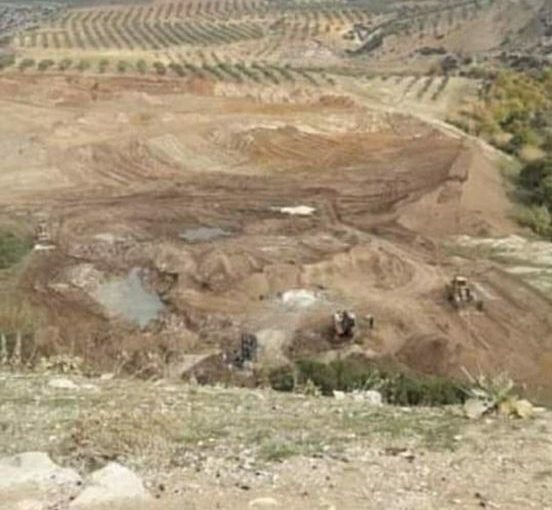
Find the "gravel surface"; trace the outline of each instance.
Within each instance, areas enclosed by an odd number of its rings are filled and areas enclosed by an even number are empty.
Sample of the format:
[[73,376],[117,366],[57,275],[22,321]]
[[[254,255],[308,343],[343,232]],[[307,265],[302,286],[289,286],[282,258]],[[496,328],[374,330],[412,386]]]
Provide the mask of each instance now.
[[[85,478],[109,461],[117,461],[140,476],[153,499],[142,507],[147,509],[196,508],[347,508],[432,509],[454,508],[551,509],[552,481],[552,414],[541,410],[534,419],[524,421],[493,417],[470,422],[456,409],[373,407],[361,401],[278,393],[266,390],[247,390],[136,381],[91,379],[78,376],[65,376],[77,387],[58,388],[48,384],[53,375],[1,373],[0,380],[1,443],[0,456],[27,451],[45,451],[61,466],[75,468]],[[65,487],[55,490],[7,489],[2,493],[3,509],[26,508],[20,500],[41,501],[40,509],[65,509],[83,488]],[[141,508],[136,502],[127,508]]]

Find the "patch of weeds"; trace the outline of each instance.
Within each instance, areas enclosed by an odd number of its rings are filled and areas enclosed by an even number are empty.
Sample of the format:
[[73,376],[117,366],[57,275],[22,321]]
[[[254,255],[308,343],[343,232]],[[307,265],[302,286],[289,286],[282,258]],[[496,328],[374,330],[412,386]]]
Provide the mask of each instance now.
[[266,443],[261,446],[259,454],[261,459],[268,462],[280,462],[286,459],[299,454],[299,450],[295,444],[288,442],[276,442],[272,442]]
[[460,432],[462,423],[461,418],[455,417],[448,417],[447,419],[433,420],[431,423],[427,422],[420,423],[420,427],[419,432],[422,438],[422,442],[428,449],[439,450],[454,450],[458,444],[455,438]]
[[72,398],[68,397],[65,398],[61,397],[52,398],[47,400],[48,406],[59,409],[62,408],[77,408],[78,402],[76,398]]
[[383,436],[395,440],[417,440],[427,448],[437,450],[451,450],[455,448],[456,444],[454,437],[458,435],[463,421],[461,417],[451,416],[427,416],[428,411],[424,411],[424,415],[402,412],[391,414],[387,411],[379,411],[375,410],[367,412],[360,410],[356,412],[347,413],[343,418],[343,428],[352,431],[359,437]]
[[323,450],[322,445],[319,441],[310,440],[300,441],[273,441],[275,440],[262,444],[259,451],[259,458],[266,462],[281,462],[289,458],[296,456],[320,456]]
[[149,454],[156,465],[164,464],[169,457],[169,452],[180,443],[179,432],[185,428],[185,422],[177,417],[162,413],[153,412],[153,409],[100,409],[91,409],[81,413],[73,423],[72,432],[65,439],[60,446],[60,454],[77,462],[82,462],[86,465],[92,464],[95,459],[119,459],[135,455],[139,457]]
[[268,440],[273,437],[275,431],[271,428],[261,428],[251,432],[251,435],[248,435],[247,440],[249,443],[256,444],[261,443],[266,440]]
[[213,439],[221,439],[229,436],[231,434],[226,429],[215,427],[204,422],[199,423],[193,421],[190,423],[186,423],[182,424],[183,428],[178,435],[179,442],[193,445]]

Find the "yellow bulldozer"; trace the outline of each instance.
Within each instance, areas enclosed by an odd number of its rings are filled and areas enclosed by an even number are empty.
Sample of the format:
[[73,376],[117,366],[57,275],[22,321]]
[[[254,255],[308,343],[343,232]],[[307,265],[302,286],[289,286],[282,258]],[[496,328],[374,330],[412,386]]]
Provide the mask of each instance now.
[[465,276],[457,275],[446,285],[446,293],[447,299],[455,308],[460,309],[468,306],[472,306],[481,311],[484,305],[482,300],[469,281]]

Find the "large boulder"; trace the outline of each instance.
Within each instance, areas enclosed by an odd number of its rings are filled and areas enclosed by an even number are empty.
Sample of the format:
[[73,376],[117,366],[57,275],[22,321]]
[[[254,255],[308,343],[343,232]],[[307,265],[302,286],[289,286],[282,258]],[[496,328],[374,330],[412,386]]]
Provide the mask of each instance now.
[[78,509],[92,505],[115,503],[123,501],[130,501],[134,502],[148,500],[150,497],[141,480],[137,475],[127,468],[117,463],[109,463],[103,468],[92,473],[83,491],[74,499],[70,505],[70,509]]
[[11,490],[23,485],[47,486],[78,484],[81,480],[79,475],[75,470],[63,468],[54,463],[46,453],[40,452],[27,452],[8,457],[0,458],[0,495],[2,490]]

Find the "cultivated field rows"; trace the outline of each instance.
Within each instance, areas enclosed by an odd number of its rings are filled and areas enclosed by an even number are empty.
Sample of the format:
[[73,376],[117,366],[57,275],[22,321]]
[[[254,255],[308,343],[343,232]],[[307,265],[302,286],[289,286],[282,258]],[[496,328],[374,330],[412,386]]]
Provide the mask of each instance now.
[[[98,6],[91,8],[68,9],[31,29],[21,31],[14,36],[12,43],[17,52],[19,64],[23,59],[46,60],[58,64],[63,61],[62,69],[85,67],[78,59],[99,60],[107,57],[126,62],[142,58],[146,60],[156,59],[165,65],[176,60],[170,55],[177,55],[195,66],[192,56],[200,52],[218,54],[221,61],[229,65],[240,63],[270,64],[281,66],[292,64],[313,67],[336,66],[341,59],[357,54],[366,54],[377,60],[396,51],[402,54],[401,41],[406,37],[433,38],[434,42],[474,22],[485,13],[498,10],[490,0],[461,0],[450,2],[421,2],[415,7],[406,2],[349,4],[344,2],[291,2],[282,4],[263,0],[188,1],[182,0],[127,6]],[[126,72],[125,65],[117,66],[118,72]]]

